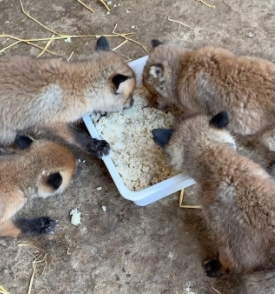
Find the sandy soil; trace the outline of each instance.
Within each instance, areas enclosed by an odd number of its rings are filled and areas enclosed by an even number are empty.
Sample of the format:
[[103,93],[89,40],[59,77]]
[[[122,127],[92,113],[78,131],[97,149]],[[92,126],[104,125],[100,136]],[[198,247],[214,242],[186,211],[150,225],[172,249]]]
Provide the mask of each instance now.
[[[30,217],[47,215],[58,218],[60,224],[55,234],[35,238],[13,239],[8,238],[0,239],[0,284],[12,294],[27,294],[31,278],[35,267],[34,278],[30,294],[58,293],[109,294],[123,293],[128,294],[213,294],[218,293],[227,294],[240,293],[241,277],[234,275],[217,280],[208,278],[204,275],[202,267],[203,261],[213,256],[216,251],[200,210],[185,210],[178,207],[178,193],[145,207],[139,207],[121,197],[101,160],[82,154],[75,154],[86,161],[79,164],[78,169],[69,188],[63,195],[42,200],[38,199],[29,202],[19,214]],[[117,32],[124,33],[134,31],[132,38],[149,48],[151,39],[172,40],[191,48],[207,45],[222,46],[236,53],[259,56],[274,61],[275,23],[274,19],[275,1],[243,0],[208,0],[209,4],[217,6],[214,10],[195,0],[174,1],[122,0],[110,1],[111,12],[107,16],[105,7],[98,1],[85,1],[96,12],[92,13],[75,0],[45,1],[40,0],[34,1],[24,0],[23,5],[29,13],[47,26],[61,34],[110,34],[117,23]],[[0,32],[23,38],[34,38],[49,37],[53,35],[23,14],[19,1],[0,0]],[[63,40],[55,41],[48,49],[67,59],[74,50],[74,58],[82,55],[87,57],[94,47],[96,38],[72,38],[70,43]],[[142,47],[132,42],[128,42],[116,50],[127,59],[135,59],[147,54]],[[28,55],[36,55],[41,51],[29,45],[18,44],[0,54],[5,55],[23,54]],[[76,227],[70,224],[69,211],[76,207],[84,214],[81,225]],[[186,190],[186,203],[200,204],[200,196],[196,186]],[[108,38],[113,48],[123,42],[121,37]],[[0,50],[12,43],[4,38],[0,38]],[[168,16],[172,19],[188,24],[190,28],[168,20]],[[266,166],[270,157],[265,158],[261,157],[259,162]],[[253,147],[244,151],[251,155]],[[45,46],[46,42],[39,42],[40,46]],[[103,205],[108,209],[104,212]]]

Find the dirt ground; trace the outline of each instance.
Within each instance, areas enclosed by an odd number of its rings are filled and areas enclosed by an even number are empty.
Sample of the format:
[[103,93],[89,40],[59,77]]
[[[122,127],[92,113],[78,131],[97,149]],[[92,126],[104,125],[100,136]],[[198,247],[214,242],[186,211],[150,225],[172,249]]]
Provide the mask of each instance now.
[[[20,212],[20,216],[34,217],[44,215],[52,216],[60,221],[55,234],[34,238],[14,239],[8,238],[0,239],[0,284],[12,294],[80,293],[113,294],[119,293],[130,294],[211,294],[220,293],[225,294],[242,293],[240,289],[242,279],[239,275],[224,277],[220,280],[210,279],[203,274],[202,262],[214,256],[216,252],[200,210],[187,210],[178,207],[178,193],[145,207],[140,207],[121,197],[101,160],[82,154],[75,154],[86,161],[80,163],[72,183],[63,195],[42,200],[38,199],[33,200]],[[111,12],[107,15],[107,11],[100,1],[84,2],[95,10],[93,14],[75,0],[45,1],[41,0],[33,1],[24,0],[23,5],[28,12],[42,23],[60,34],[96,35],[111,34],[116,23],[118,33],[135,32],[130,37],[149,48],[151,39],[172,40],[191,48],[207,45],[222,46],[239,54],[254,55],[275,61],[274,49],[275,39],[275,1],[242,0],[207,0],[209,4],[216,6],[215,10],[195,0],[138,1],[130,0],[112,0],[110,4]],[[34,38],[51,37],[52,33],[46,30],[22,13],[19,1],[0,0],[0,33],[13,35],[22,38]],[[71,38],[71,42],[62,40],[53,42],[48,49],[67,59],[74,50],[74,56],[88,56],[95,46],[95,38]],[[117,50],[126,59],[135,59],[147,54],[140,45],[129,41]],[[16,54],[37,55],[41,50],[20,43],[1,53],[3,56]],[[83,213],[82,224],[76,227],[70,224],[69,211],[76,207]],[[199,192],[196,186],[186,189],[186,202],[199,204]],[[113,48],[119,45],[124,39],[112,36],[109,40]],[[0,37],[0,50],[14,42]],[[190,28],[168,20],[169,18],[188,24]],[[259,159],[264,166],[268,165],[269,157]],[[250,149],[245,150],[250,156],[254,149],[249,144]],[[38,42],[43,48],[47,42]],[[107,210],[103,211],[102,206],[106,206]]]

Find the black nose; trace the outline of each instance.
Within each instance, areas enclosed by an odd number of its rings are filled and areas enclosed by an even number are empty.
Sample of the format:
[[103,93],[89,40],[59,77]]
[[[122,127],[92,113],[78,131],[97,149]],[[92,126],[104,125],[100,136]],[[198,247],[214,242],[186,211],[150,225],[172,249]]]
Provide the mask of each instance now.
[[153,129],[152,131],[154,142],[162,148],[164,148],[168,143],[171,137],[173,132],[172,129]]
[[62,175],[61,177],[60,173],[52,173],[54,174],[50,174],[47,179],[47,183],[54,189],[57,190],[60,186],[62,183]]

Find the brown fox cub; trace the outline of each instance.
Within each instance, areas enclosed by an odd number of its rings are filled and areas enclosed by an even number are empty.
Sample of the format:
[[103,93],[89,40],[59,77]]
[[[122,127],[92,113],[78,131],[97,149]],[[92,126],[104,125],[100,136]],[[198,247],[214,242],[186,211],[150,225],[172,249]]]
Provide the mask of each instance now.
[[8,145],[14,142],[16,134],[29,132],[45,138],[60,140],[76,146],[99,157],[109,152],[110,145],[105,141],[94,139],[71,124],[80,119],[85,114],[93,111],[106,112],[118,111],[131,106],[133,102],[132,94],[136,82],[134,73],[118,54],[110,51],[108,42],[105,37],[100,37],[97,42],[96,49],[89,60],[75,62],[70,63],[56,59],[37,59],[29,57],[21,57],[17,56],[0,59],[0,144]]
[[76,160],[70,150],[58,144],[47,141],[42,141],[33,142],[29,137],[23,136],[16,136],[16,142],[20,148],[26,150],[11,151],[1,148],[0,161],[0,236],[11,236],[16,237],[26,235],[36,235],[53,233],[57,224],[56,220],[46,216],[34,219],[18,219],[12,220],[17,211],[21,209],[31,196],[46,197],[53,195],[62,193],[69,184],[76,167]]
[[[176,124],[174,130],[160,129],[153,130],[154,141],[164,148],[170,162],[178,171],[182,171],[195,179],[201,188],[203,212],[207,222],[215,237],[219,253],[219,257],[206,263],[204,268],[207,275],[215,277],[229,270],[235,270],[250,274],[255,271],[275,268],[275,181],[257,164],[236,152],[234,139],[226,129],[229,121],[227,112],[222,112],[210,119],[205,115],[194,115]],[[257,292],[257,294],[263,293],[267,294],[268,292]],[[275,278],[273,273],[273,282]]]
[[257,134],[264,145],[268,147],[270,150],[275,151],[275,64],[263,59],[240,56],[235,56],[228,51],[220,48],[206,47],[195,50],[188,50],[181,46],[173,44],[164,44],[154,39],[152,42],[153,47],[143,73],[143,81],[145,86],[158,102],[160,107],[169,104],[174,104],[188,113],[201,113],[213,115],[225,109],[228,110],[230,121],[229,127],[231,131],[244,135]]

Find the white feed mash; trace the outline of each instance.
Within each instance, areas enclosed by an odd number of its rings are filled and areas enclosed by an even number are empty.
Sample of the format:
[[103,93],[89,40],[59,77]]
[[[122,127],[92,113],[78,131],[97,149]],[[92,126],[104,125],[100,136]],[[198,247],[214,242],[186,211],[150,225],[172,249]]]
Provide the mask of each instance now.
[[166,113],[163,111],[148,106],[148,101],[145,97],[144,90],[141,88],[135,91],[134,98],[134,105],[130,108],[120,112],[110,113],[105,117],[95,113],[91,114],[91,119],[99,134],[100,138],[105,140],[110,144],[111,148],[110,156],[114,163],[123,181],[130,191],[138,191],[148,187],[176,175],[176,173],[166,162],[165,156],[161,148],[155,144],[151,131],[156,128],[169,128],[173,123],[174,117],[170,112]]

